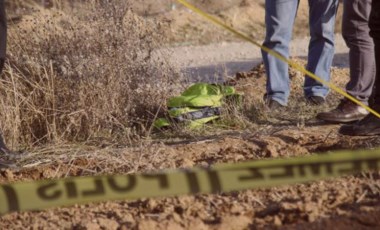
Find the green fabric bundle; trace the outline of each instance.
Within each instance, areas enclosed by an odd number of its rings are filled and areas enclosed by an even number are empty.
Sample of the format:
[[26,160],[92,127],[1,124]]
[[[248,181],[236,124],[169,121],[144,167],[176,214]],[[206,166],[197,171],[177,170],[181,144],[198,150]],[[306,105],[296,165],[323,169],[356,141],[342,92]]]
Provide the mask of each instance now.
[[168,100],[169,119],[162,118],[158,119],[153,123],[156,128],[170,127],[173,122],[178,123],[182,123],[191,128],[197,128],[211,121],[218,119],[220,116],[223,105],[228,101],[232,101],[234,103],[240,104],[242,95],[236,93],[235,89],[233,87],[216,84],[196,83],[187,88],[179,97],[173,97]]

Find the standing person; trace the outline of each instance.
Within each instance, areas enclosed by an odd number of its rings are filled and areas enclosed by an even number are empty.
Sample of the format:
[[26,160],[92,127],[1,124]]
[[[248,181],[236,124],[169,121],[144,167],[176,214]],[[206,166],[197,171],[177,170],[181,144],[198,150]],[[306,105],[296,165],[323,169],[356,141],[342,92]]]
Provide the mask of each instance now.
[[[7,32],[7,26],[5,9],[4,0],[0,0],[0,75],[2,71],[4,66],[6,56],[6,52]],[[6,146],[1,135],[0,136],[0,153],[6,154],[11,153],[11,152]],[[0,158],[0,160],[0,167],[2,164],[1,165],[2,162]]]
[[[380,114],[380,0],[372,0],[372,6],[369,25],[370,29],[370,35],[372,36],[375,46],[375,54],[376,68],[377,70],[373,94],[374,101],[373,102],[372,108]],[[372,114],[368,114],[365,118],[351,125],[343,125],[339,131],[341,134],[355,136],[359,136],[380,135],[380,119]]]
[[[350,79],[346,86],[346,92],[367,106],[371,95],[376,73],[374,51],[374,45],[373,40],[369,34],[369,21],[371,9],[371,4],[372,0],[343,0],[343,5],[344,9],[343,13],[342,32],[343,37],[349,49]],[[347,99],[343,99],[337,107],[331,111],[320,113],[316,116],[319,119],[330,122],[350,122],[359,120],[365,117],[369,113],[364,108]]]
[[7,34],[7,28],[6,15],[5,11],[4,0],[0,0],[0,75],[2,71],[4,66],[6,54],[6,50]]
[[[338,0],[309,0],[309,27],[311,37],[309,44],[307,69],[320,77],[324,80],[329,82],[330,76],[330,69],[335,51],[334,40],[335,19],[338,6]],[[299,3],[299,0],[265,0],[265,9],[266,37],[263,45],[277,52],[284,57],[289,58],[289,45],[292,35],[292,31]],[[290,92],[290,83],[288,69],[288,64],[281,61],[263,51],[262,53],[267,75],[267,82],[266,93],[264,97],[267,106],[271,111],[286,106]],[[308,102],[314,105],[318,105],[324,103],[329,90],[326,86],[306,76],[304,84],[304,93]]]

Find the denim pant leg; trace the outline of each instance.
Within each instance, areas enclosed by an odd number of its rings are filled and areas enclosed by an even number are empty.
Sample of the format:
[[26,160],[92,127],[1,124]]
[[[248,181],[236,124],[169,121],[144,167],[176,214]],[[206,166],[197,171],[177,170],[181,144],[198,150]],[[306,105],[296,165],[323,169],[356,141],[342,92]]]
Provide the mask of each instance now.
[[[289,57],[289,43],[291,39],[293,26],[299,2],[298,0],[265,0],[265,9],[266,13],[265,17],[266,29],[266,37],[263,45],[287,58]],[[286,106],[290,91],[290,83],[288,69],[288,64],[285,63],[270,55],[265,52],[262,52],[263,59],[267,75],[267,84],[266,89],[267,91],[266,98],[275,100],[281,104]]]
[[346,86],[346,91],[353,96],[367,105],[371,94],[375,78],[375,67],[374,44],[372,39],[369,34],[369,20],[371,8],[371,0],[344,0],[343,4],[344,8],[343,14],[342,33],[344,40],[349,48],[350,72],[350,80]]
[[[326,81],[330,81],[330,69],[331,67],[335,49],[334,42],[334,36],[335,22],[338,5],[338,0],[309,0],[309,5],[310,9],[309,14],[310,38],[309,48],[307,69],[321,78]],[[329,91],[329,88],[321,83],[311,78],[306,76],[304,87],[305,97],[316,96],[326,97]]]

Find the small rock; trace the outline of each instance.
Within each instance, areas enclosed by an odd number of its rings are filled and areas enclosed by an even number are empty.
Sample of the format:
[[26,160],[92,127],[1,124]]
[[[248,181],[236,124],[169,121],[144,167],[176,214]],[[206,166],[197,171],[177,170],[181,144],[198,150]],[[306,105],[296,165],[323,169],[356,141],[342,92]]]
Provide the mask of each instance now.
[[135,223],[135,220],[131,214],[127,213],[123,215],[121,215],[122,221],[123,222],[131,223]]
[[234,204],[231,208],[231,210],[230,208],[231,213],[236,214],[240,214],[244,212],[244,207],[240,206],[242,205]]
[[102,227],[107,228],[105,229],[110,229],[114,230],[118,229],[119,225],[117,221],[110,219],[103,218],[99,218],[98,221],[99,225]]
[[209,228],[202,220],[198,219],[195,219],[191,221],[189,225],[188,229],[206,230],[210,229]]
[[248,217],[244,216],[226,216],[222,218],[221,228],[219,229],[223,229],[238,230],[247,229],[250,224],[252,223],[252,219]]
[[337,214],[340,215],[344,215],[348,212],[339,208],[337,208]]
[[317,205],[316,205],[313,203],[306,203],[304,206],[304,210],[307,212],[312,212],[314,210]]
[[6,178],[10,181],[14,181],[14,175],[12,171],[8,169],[6,169],[3,174],[4,174],[5,178]]
[[184,228],[180,225],[177,223],[172,222],[168,223],[168,224],[166,228],[168,230],[183,230]]
[[186,159],[183,159],[181,166],[181,167],[188,168],[193,167],[194,165],[194,161],[193,161],[189,159],[185,158]]
[[102,228],[97,224],[95,223],[87,223],[84,227],[89,230],[97,230]]
[[138,229],[141,230],[148,230],[157,229],[157,224],[158,226],[157,222],[156,222],[152,220],[142,220],[138,225]]
[[178,222],[176,223],[181,223],[182,221],[182,219],[180,215],[176,213],[173,213],[173,217],[174,221]]
[[296,203],[285,202],[280,204],[283,209],[286,210],[297,210],[298,208],[298,204]]
[[313,212],[314,213],[312,213],[307,216],[308,222],[311,222],[309,223],[316,221],[318,217],[318,214]]
[[279,216],[276,215],[274,218],[274,225],[278,226],[282,226],[282,221]]

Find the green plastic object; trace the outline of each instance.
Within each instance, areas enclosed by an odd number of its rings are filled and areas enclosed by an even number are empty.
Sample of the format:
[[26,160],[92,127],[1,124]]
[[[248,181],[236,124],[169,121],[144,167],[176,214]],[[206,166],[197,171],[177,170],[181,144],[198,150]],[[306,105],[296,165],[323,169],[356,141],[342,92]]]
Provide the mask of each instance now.
[[167,119],[163,118],[158,118],[160,119],[156,119],[153,125],[155,126],[153,127],[160,129],[162,128],[171,126],[171,124]]
[[219,116],[211,116],[213,117],[208,117],[200,119],[189,121],[188,120],[187,127],[190,129],[198,129],[202,127],[207,123],[208,123],[219,118]]
[[230,86],[225,86],[212,84],[202,83],[196,83],[191,86],[182,93],[181,96],[170,98],[168,101],[168,108],[183,107],[218,107],[222,106],[222,101],[223,97],[231,95],[236,94],[235,89]]
[[198,111],[200,109],[196,108],[185,107],[179,108],[174,107],[170,109],[169,112],[168,112],[171,117],[177,117],[184,114]]
[[239,105],[241,103],[242,95],[237,93],[234,87],[215,84],[201,83],[195,83],[188,88],[179,96],[170,98],[168,101],[168,119],[162,118],[157,119],[154,123],[154,127],[160,129],[166,127],[170,127],[173,122],[182,124],[191,129],[196,129],[201,127],[205,124],[216,119],[220,118],[220,113],[224,103],[231,103]]

